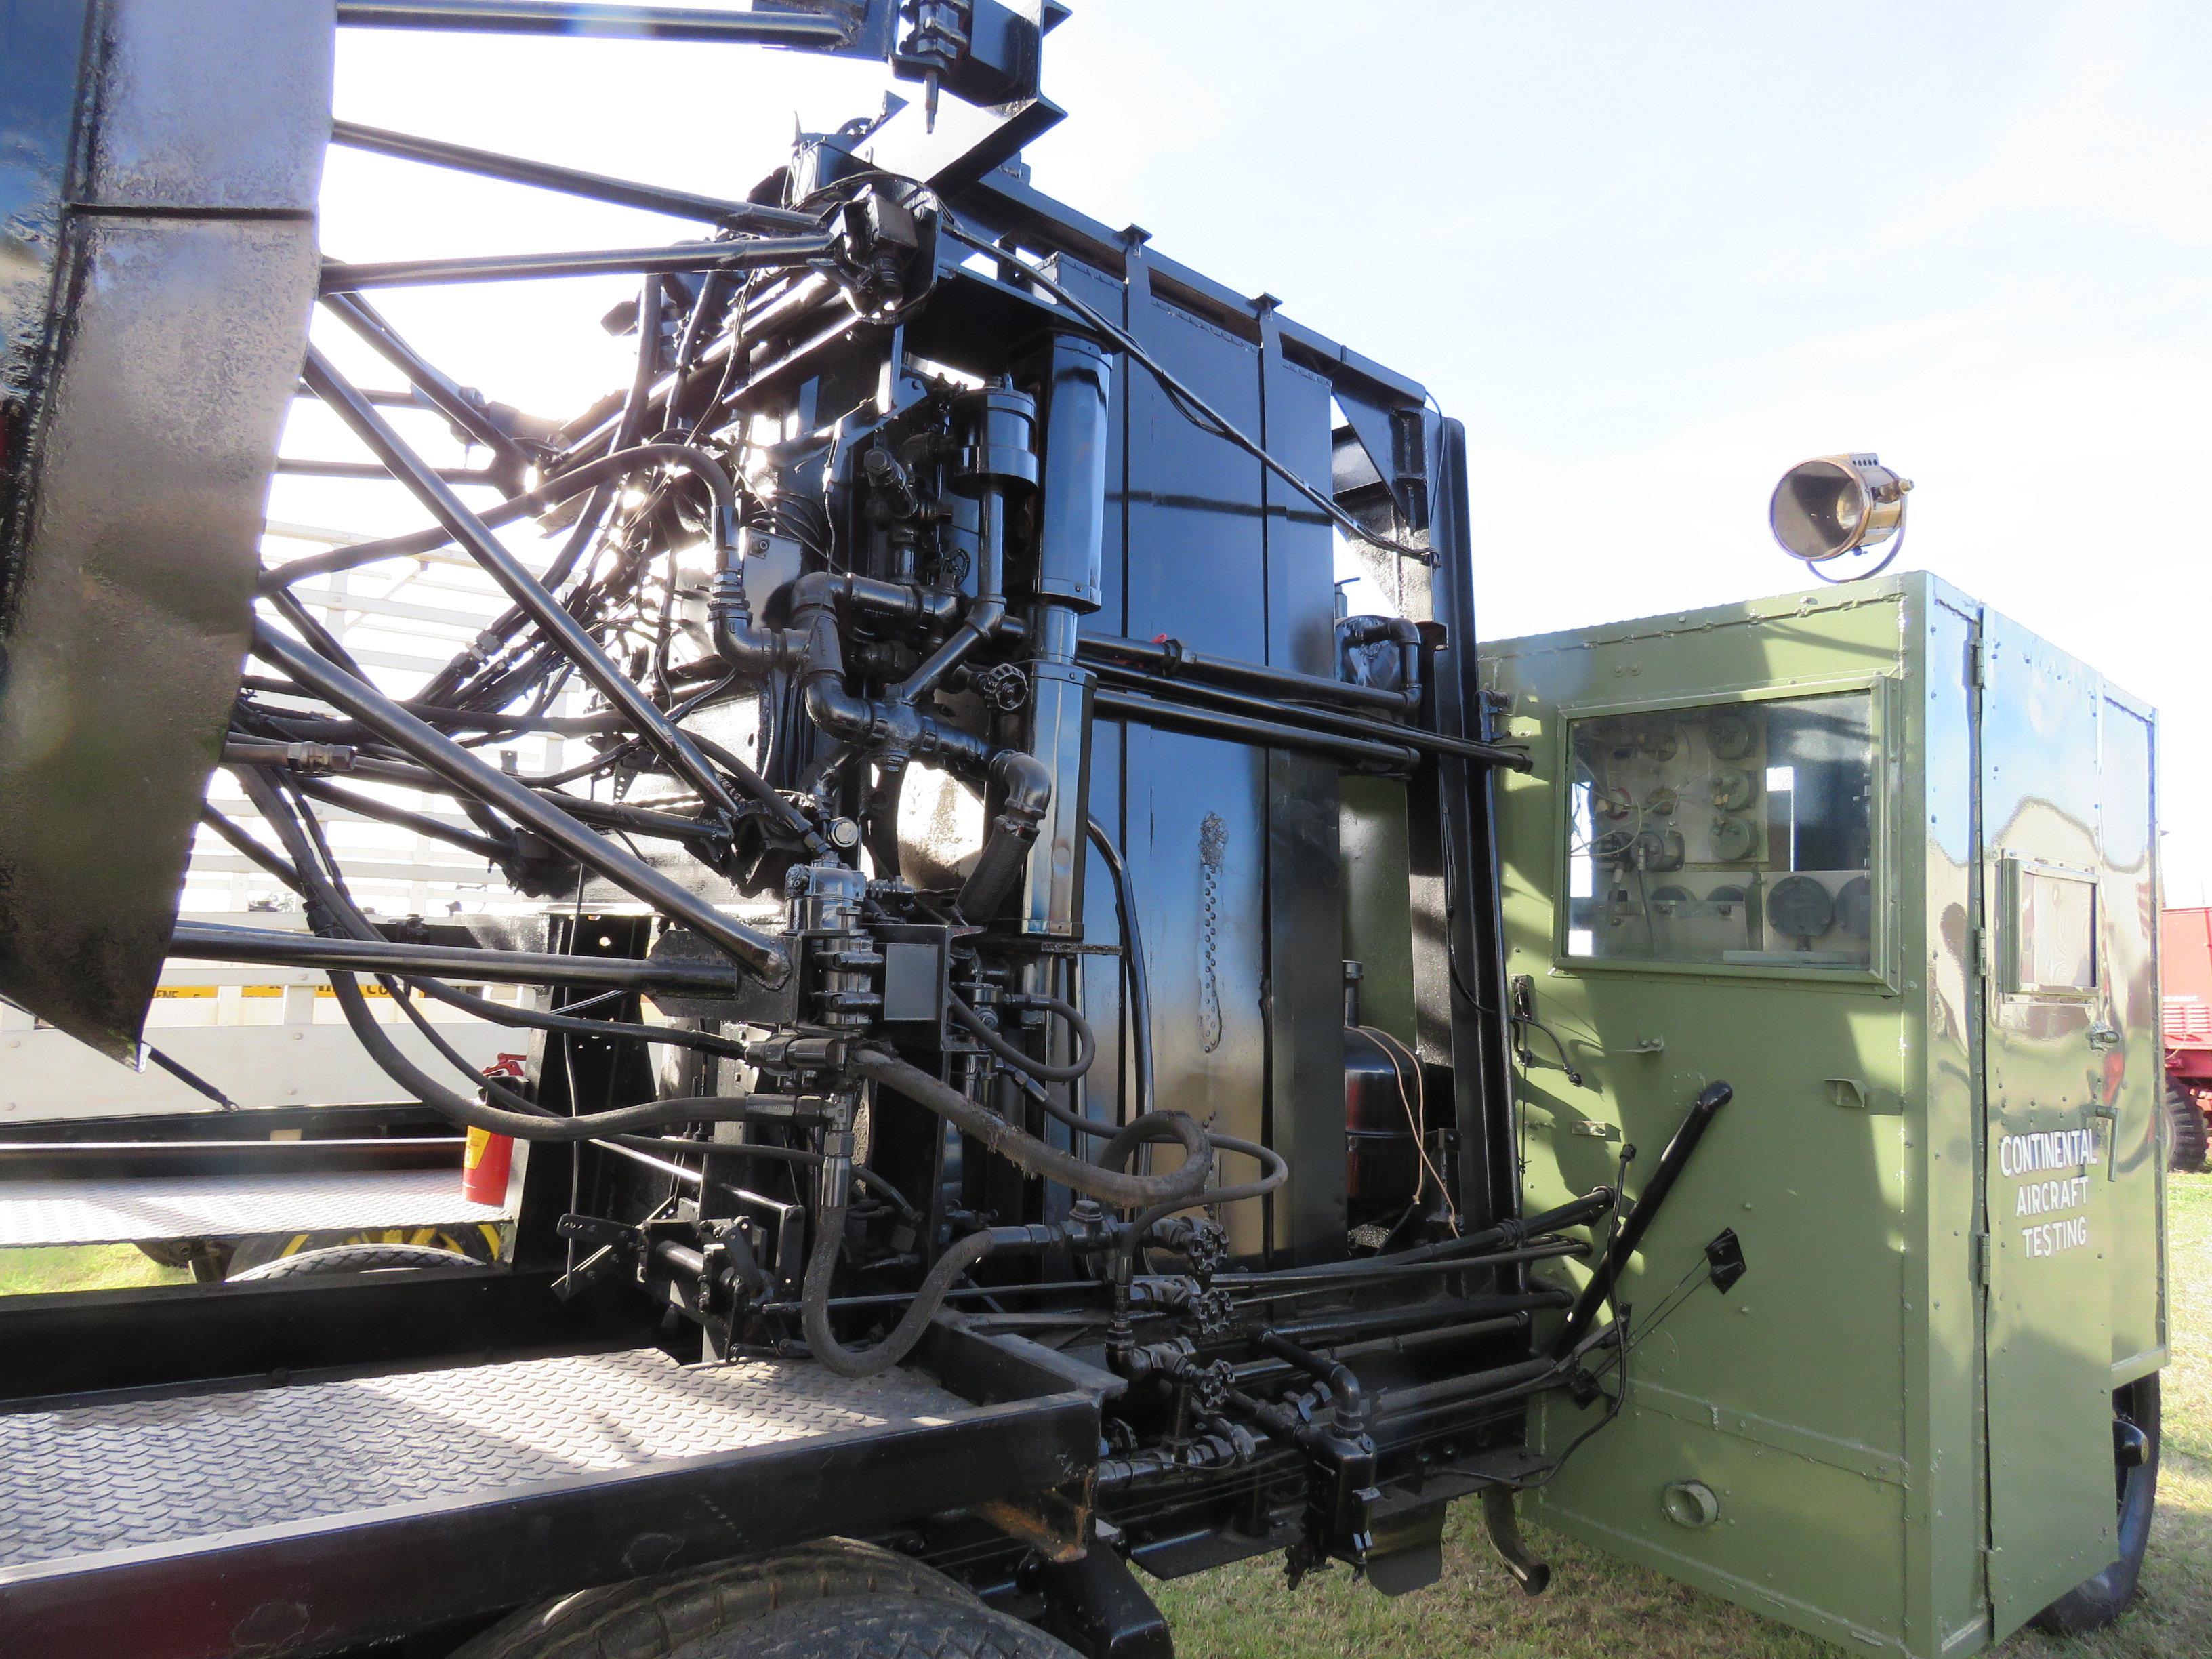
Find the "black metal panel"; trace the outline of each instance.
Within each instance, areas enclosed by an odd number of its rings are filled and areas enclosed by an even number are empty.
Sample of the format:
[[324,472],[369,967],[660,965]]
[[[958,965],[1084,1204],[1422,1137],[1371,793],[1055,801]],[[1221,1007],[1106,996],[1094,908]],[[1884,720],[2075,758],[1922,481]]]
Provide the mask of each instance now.
[[[1339,1257],[1345,1252],[1346,1182],[1346,1095],[1341,1028],[1342,866],[1339,838],[1339,769],[1330,759],[1279,748],[1267,753],[1267,1142],[1291,1163],[1291,1182],[1272,1200],[1277,1253],[1291,1263]],[[1266,475],[1268,665],[1329,677],[1335,672],[1334,538],[1325,517],[1271,475]],[[1263,444],[1303,478],[1327,477],[1334,423],[1328,382],[1287,360],[1273,308],[1262,314]]]
[[[1184,1111],[1230,1133],[1261,1140],[1266,1136],[1267,769],[1265,750],[1133,724],[1125,730],[1127,856],[1145,903],[1159,1105]],[[1133,375],[1127,405],[1127,634],[1146,640],[1164,634],[1247,662],[1266,659],[1267,573],[1261,467],[1228,443],[1194,428],[1146,374]],[[1255,431],[1261,422],[1259,349],[1180,307],[1132,292],[1130,331],[1161,363],[1243,430]],[[1243,1205],[1222,1213],[1237,1255],[1258,1255],[1272,1243],[1262,1207]]]
[[[329,105],[332,24],[327,0],[124,0],[102,9],[75,82],[76,158],[56,241],[47,338],[11,448],[0,611],[7,654],[0,696],[0,988],[57,1025],[119,1057],[132,1054],[161,962],[203,790],[215,762],[246,637],[260,513],[278,428],[295,384],[318,264],[311,221]],[[63,65],[51,38],[46,52],[0,65],[11,80],[53,76]],[[52,84],[26,88],[27,107],[51,109]]]

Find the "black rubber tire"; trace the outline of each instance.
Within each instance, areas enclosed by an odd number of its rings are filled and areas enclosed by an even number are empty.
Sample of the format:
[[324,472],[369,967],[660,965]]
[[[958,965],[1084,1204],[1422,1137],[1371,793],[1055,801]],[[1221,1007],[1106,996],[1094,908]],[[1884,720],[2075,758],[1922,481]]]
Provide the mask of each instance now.
[[2059,1598],[2032,1621],[2038,1629],[2055,1635],[2077,1636],[2104,1628],[2117,1620],[2136,1597],[2155,1507],[2160,1439],[2160,1379],[2155,1373],[2113,1394],[2115,1416],[2134,1423],[2148,1437],[2148,1455],[2142,1465],[2132,1469],[2115,1468],[2118,1516],[2118,1559],[2103,1571]]
[[329,1275],[434,1268],[477,1267],[483,1265],[469,1256],[457,1252],[416,1245],[386,1243],[354,1243],[307,1250],[281,1257],[229,1275],[228,1283],[250,1283]]
[[2200,1173],[2207,1168],[2208,1153],[2212,1153],[2212,1130],[2209,1130],[2206,1115],[2194,1092],[2176,1083],[2169,1083],[2166,1092],[2166,1107],[2169,1121],[2169,1169],[2178,1171]]
[[430,1249],[459,1254],[485,1265],[497,1260],[500,1245],[497,1228],[472,1224],[452,1228],[377,1229],[261,1235],[243,1239],[232,1249],[228,1264],[228,1277],[235,1277],[280,1260],[339,1247],[383,1245]]
[[1004,1656],[1006,1659],[1069,1659],[1072,1650],[1030,1627],[993,1612],[963,1586],[894,1552],[848,1540],[825,1539],[788,1549],[576,1593],[511,1615],[459,1648],[449,1659],[752,1659],[760,1655],[848,1654]]

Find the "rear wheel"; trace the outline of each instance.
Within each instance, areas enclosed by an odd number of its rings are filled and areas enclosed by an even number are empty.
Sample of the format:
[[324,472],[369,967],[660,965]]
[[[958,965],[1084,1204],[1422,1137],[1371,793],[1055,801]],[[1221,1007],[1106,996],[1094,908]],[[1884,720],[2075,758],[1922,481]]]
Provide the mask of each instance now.
[[234,1279],[286,1259],[342,1247],[370,1246],[410,1247],[457,1255],[483,1264],[497,1261],[501,1242],[499,1227],[488,1224],[450,1226],[418,1226],[271,1235],[247,1238],[239,1243],[228,1261],[228,1277]]
[[512,1615],[457,1650],[449,1659],[1073,1659],[1073,1650],[1035,1628],[993,1611],[964,1587],[893,1552],[847,1540],[829,1539],[780,1552],[581,1592]]
[[2179,1171],[2202,1172],[2206,1169],[2209,1152],[2212,1152],[2212,1130],[2209,1130],[2205,1111],[2195,1091],[2177,1082],[2169,1081],[2166,1092],[2166,1107],[2169,1121],[2169,1168]]
[[2114,1393],[2114,1463],[2118,1517],[2117,1560],[2105,1571],[2059,1598],[2033,1620],[2038,1628],[2058,1635],[2079,1635],[2111,1625],[2135,1598],[2155,1505],[2160,1419],[2159,1376],[2154,1374]]
[[368,1243],[337,1245],[277,1257],[261,1265],[230,1274],[230,1283],[252,1283],[344,1274],[477,1267],[477,1259],[459,1252],[418,1245]]

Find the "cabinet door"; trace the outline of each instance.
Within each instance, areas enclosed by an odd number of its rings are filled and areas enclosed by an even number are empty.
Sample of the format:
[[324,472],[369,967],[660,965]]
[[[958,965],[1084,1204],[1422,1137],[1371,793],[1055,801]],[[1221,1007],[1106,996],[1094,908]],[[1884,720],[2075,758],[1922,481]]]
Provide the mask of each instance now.
[[2118,1097],[2108,1085],[2107,1059],[2124,1053],[2108,927],[2115,919],[2098,835],[2105,699],[2096,675],[1993,614],[1984,623],[1982,721],[1984,913],[1988,920],[1985,1178],[1989,1285],[1985,1307],[1986,1396],[1991,1543],[1990,1587],[1997,1634],[2014,1629],[2113,1559],[2117,1549],[2111,1419],[2112,1164]]

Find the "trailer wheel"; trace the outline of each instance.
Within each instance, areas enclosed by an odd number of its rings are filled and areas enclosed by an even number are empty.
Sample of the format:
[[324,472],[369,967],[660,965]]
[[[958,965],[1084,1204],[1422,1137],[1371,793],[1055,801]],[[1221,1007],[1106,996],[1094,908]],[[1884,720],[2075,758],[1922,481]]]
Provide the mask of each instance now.
[[[2160,1413],[2159,1377],[2155,1373],[2114,1393],[2115,1473],[2118,1510],[2118,1559],[2105,1571],[2062,1596],[2033,1620],[2037,1628],[2057,1635],[2081,1635],[2111,1625],[2136,1596],[2155,1504],[2159,1459]],[[2139,1462],[2130,1451],[2134,1431],[2141,1433]]]
[[830,1539],[766,1554],[585,1591],[514,1613],[455,1650],[449,1659],[809,1659],[879,1655],[896,1659],[1073,1659],[1073,1650],[1027,1625],[996,1613],[956,1582],[893,1552],[848,1540]]
[[501,1243],[499,1226],[489,1223],[448,1227],[433,1226],[394,1227],[258,1236],[240,1241],[228,1261],[228,1276],[234,1279],[276,1262],[339,1247],[416,1247],[464,1255],[481,1264],[497,1261]]
[[447,1267],[473,1267],[481,1265],[472,1257],[456,1251],[410,1244],[366,1242],[307,1250],[279,1257],[229,1276],[228,1283],[264,1282],[313,1276]]
[[2207,1166],[2208,1152],[2212,1152],[2212,1131],[2209,1131],[2205,1112],[2195,1092],[2178,1082],[2169,1081],[2166,1092],[2166,1107],[2169,1121],[2169,1168],[2178,1171],[2203,1172]]

